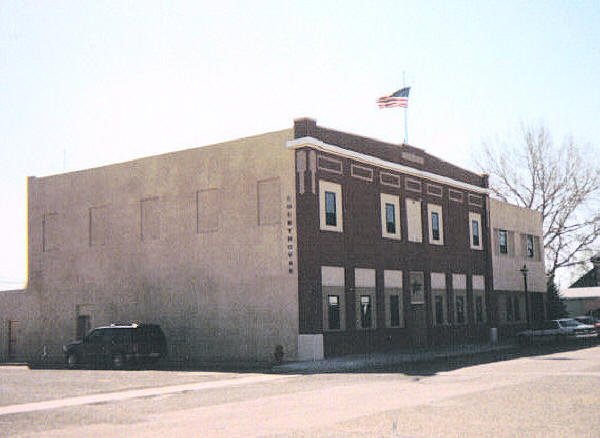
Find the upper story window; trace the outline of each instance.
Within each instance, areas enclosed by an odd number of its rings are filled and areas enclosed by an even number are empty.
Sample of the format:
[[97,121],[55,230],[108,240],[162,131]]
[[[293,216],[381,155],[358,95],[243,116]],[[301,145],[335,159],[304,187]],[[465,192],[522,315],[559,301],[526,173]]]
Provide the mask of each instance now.
[[499,230],[498,233],[498,242],[499,250],[500,254],[508,254],[508,234],[506,230]]
[[327,226],[337,226],[336,198],[336,192],[325,191],[325,217]]
[[342,215],[342,189],[341,185],[321,180],[319,183],[320,205],[320,227],[322,230],[342,232],[343,230]]
[[483,249],[481,227],[481,215],[477,213],[470,212],[469,215],[470,242],[471,249],[479,249],[479,250]]
[[431,214],[432,228],[432,236],[433,240],[440,240],[439,216],[437,212],[432,212]]
[[399,197],[397,196],[386,194],[381,194],[381,218],[382,236],[395,239],[401,239],[401,233],[399,219]]
[[428,204],[429,230],[429,243],[439,245],[443,245],[443,229],[442,208],[440,205]]
[[396,228],[395,207],[393,204],[386,203],[385,205],[386,227],[386,232],[392,234],[396,232]]
[[478,246],[480,245],[480,241],[479,222],[476,220],[472,220],[471,224],[472,226],[472,230],[473,246]]
[[534,236],[530,235],[526,235],[526,254],[528,258],[534,258],[535,254],[534,247]]

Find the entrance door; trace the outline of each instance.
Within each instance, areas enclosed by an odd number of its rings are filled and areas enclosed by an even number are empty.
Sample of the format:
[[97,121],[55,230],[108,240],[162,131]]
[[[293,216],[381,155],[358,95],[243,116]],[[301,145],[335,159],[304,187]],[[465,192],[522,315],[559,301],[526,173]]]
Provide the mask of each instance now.
[[17,331],[18,321],[14,320],[8,320],[8,359],[14,359],[16,355],[17,337]]

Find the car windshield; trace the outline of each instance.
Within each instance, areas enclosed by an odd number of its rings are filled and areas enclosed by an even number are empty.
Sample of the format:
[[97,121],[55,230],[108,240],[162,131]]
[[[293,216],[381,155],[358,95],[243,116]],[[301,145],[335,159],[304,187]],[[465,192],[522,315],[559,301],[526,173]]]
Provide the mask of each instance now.
[[559,320],[559,324],[563,327],[575,327],[581,324],[577,321],[573,319],[568,319],[564,320]]

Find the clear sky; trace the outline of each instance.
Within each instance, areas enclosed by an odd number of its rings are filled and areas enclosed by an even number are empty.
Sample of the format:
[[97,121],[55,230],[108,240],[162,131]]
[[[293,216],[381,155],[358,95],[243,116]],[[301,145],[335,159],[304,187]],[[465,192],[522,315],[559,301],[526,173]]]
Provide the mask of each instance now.
[[402,109],[377,109],[376,98],[402,87],[404,70],[411,89],[409,115],[409,143],[456,164],[473,168],[473,155],[483,138],[501,137],[524,123],[545,123],[559,140],[567,134],[600,147],[600,2],[596,1],[269,1],[136,1],[65,1],[53,2],[4,0],[0,2],[0,242],[0,289],[22,287],[26,273],[26,177],[61,173],[291,127],[295,117],[314,117],[320,125],[399,143],[404,134]]

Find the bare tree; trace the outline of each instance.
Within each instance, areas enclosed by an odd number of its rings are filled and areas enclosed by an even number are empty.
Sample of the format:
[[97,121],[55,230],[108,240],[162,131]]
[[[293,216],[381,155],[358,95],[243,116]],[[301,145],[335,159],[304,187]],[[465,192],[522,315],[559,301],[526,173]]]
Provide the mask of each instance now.
[[510,145],[503,142],[484,142],[483,154],[477,162],[481,170],[490,175],[490,184],[493,194],[501,200],[541,212],[543,220],[543,237],[546,260],[546,269],[549,276],[554,276],[556,270],[588,261],[589,250],[600,238],[600,168],[592,163],[597,163],[596,157],[590,147],[586,147],[584,158],[572,137],[567,137],[561,146],[555,146],[547,128],[541,125],[536,127],[522,126],[516,142]]

